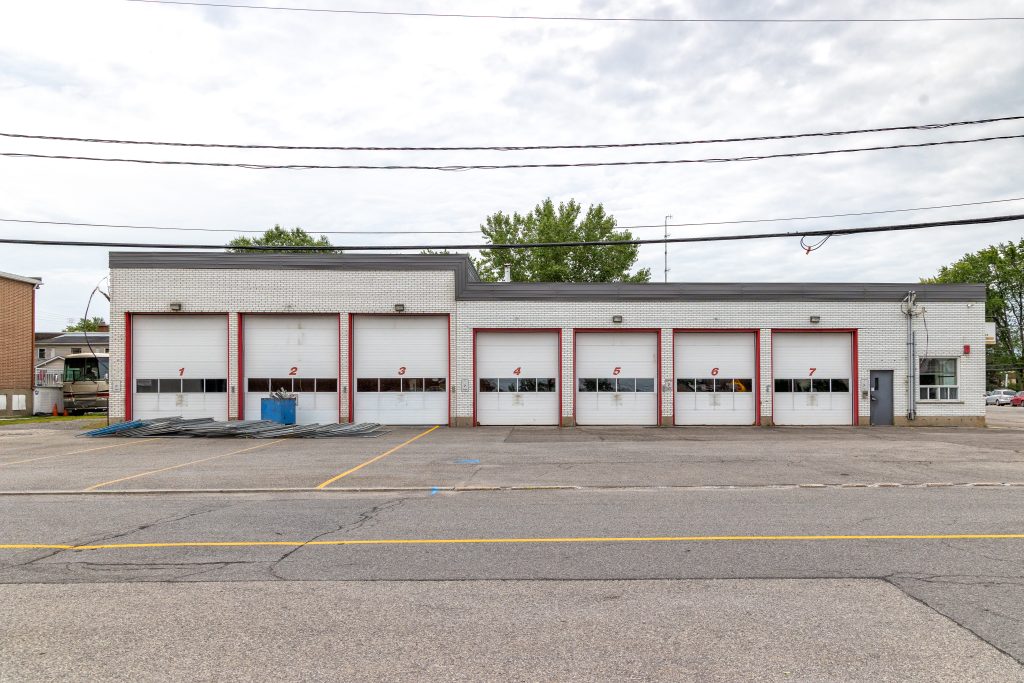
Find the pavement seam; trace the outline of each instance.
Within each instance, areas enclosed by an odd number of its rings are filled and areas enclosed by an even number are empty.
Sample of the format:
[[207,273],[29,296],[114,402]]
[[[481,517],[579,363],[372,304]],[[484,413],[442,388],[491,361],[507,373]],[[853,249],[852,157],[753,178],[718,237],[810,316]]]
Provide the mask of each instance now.
[[[1024,482],[936,482],[914,483],[883,482],[879,483],[729,485],[664,485],[646,486],[632,485],[610,486],[565,485],[464,486],[354,487],[328,487],[211,488],[207,489],[117,489],[47,490],[0,491],[0,496],[94,495],[218,494],[301,493],[319,492],[344,493],[410,493],[431,491],[461,493],[524,491],[751,491],[767,491],[863,489],[921,489],[944,488],[1024,488]],[[202,461],[195,461],[174,467],[179,467]],[[224,457],[234,453],[214,457]]]
[[1019,658],[1000,646],[987,640],[974,630],[933,606],[923,599],[912,594],[897,583],[890,576],[880,577],[910,599],[920,604],[954,625],[959,628],[969,633],[979,641],[1003,654],[1018,664],[1024,665],[1024,659]]

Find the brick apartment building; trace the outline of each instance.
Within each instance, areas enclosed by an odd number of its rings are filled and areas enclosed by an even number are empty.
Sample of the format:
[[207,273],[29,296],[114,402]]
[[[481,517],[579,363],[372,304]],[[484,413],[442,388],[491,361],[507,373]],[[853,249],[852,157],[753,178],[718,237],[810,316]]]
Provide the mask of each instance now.
[[32,413],[32,405],[34,378],[34,325],[35,291],[43,283],[40,278],[21,276],[0,271],[0,416],[27,415]]

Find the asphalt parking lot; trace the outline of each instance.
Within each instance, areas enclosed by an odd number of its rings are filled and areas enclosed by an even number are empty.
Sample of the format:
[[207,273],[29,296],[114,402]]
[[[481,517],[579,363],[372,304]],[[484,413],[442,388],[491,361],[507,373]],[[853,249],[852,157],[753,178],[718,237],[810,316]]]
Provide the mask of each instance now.
[[0,428],[0,581],[7,601],[0,615],[0,669],[23,681],[60,678],[175,680],[338,680],[822,680],[1024,680],[1024,645],[1019,616],[1024,608],[1024,433],[1011,409],[992,409],[995,418],[987,429],[915,428],[576,428],[397,428],[379,438],[269,440],[80,438],[70,422]]
[[76,431],[49,427],[0,429],[0,492],[44,491],[48,492],[175,491],[372,490],[406,489],[430,491],[549,487],[844,486],[1024,483],[1020,466],[1024,445],[1013,421],[1023,410],[989,409],[1006,426],[985,429],[907,428],[574,428],[395,428],[383,437],[268,440],[189,438],[83,438]]

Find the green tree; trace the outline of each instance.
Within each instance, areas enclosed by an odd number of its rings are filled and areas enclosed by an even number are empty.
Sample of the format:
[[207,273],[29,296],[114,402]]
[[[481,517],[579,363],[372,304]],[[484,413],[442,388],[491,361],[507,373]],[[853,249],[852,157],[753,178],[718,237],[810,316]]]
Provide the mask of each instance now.
[[996,345],[986,348],[990,384],[1001,385],[1004,371],[1016,370],[1018,385],[1024,380],[1024,238],[1018,243],[1009,242],[987,247],[976,252],[967,254],[953,264],[941,268],[937,276],[921,280],[926,283],[982,283],[987,285],[986,318],[996,323]]
[[[259,238],[239,237],[231,240],[228,245],[228,252],[244,252],[248,251],[237,247],[260,246],[318,246],[327,248],[320,250],[308,250],[300,253],[341,253],[340,249],[332,248],[330,243],[326,236],[315,238],[299,227],[288,230],[276,225],[272,229],[268,230]],[[289,253],[285,250],[265,250],[274,253]]]
[[[498,281],[503,279],[505,266],[511,266],[512,281],[539,282],[646,282],[650,280],[650,270],[645,268],[630,274],[638,256],[638,245],[618,245],[598,247],[550,247],[526,249],[483,249],[475,265],[484,281]],[[603,205],[590,206],[584,216],[582,207],[573,200],[556,206],[549,197],[527,214],[497,212],[487,218],[481,229],[484,237],[490,244],[580,241],[611,241],[633,239],[629,230],[616,230],[616,219],[605,212]]]
[[64,332],[73,332],[84,331],[89,332],[98,331],[101,326],[106,326],[107,324],[102,316],[94,316],[90,319],[80,318],[78,322],[68,325],[64,330]]

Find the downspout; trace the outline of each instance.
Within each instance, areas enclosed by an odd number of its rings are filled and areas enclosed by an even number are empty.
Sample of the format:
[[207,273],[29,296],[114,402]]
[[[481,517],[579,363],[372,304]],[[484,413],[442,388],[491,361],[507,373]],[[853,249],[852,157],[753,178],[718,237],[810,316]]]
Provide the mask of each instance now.
[[916,417],[916,395],[915,391],[916,379],[916,368],[915,357],[916,353],[913,326],[914,309],[916,304],[916,292],[910,290],[904,300],[906,305],[905,312],[907,320],[907,394],[907,421],[914,421]]

